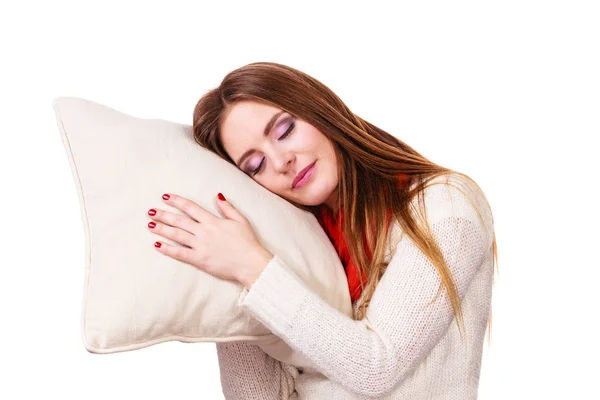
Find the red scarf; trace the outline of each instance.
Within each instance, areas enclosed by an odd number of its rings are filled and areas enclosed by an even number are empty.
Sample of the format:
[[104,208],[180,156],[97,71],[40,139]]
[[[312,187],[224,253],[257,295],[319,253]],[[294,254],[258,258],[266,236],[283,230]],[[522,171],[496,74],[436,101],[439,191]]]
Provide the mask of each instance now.
[[[359,272],[354,262],[350,257],[349,251],[346,243],[343,237],[341,228],[343,223],[344,215],[340,206],[334,221],[333,211],[327,206],[322,204],[319,209],[317,219],[334,245],[335,248],[345,269],[351,298],[353,302],[360,298],[362,292],[362,288],[360,284]],[[372,253],[366,240],[366,233],[363,233],[364,249],[370,261],[372,257]],[[400,187],[408,181],[409,176],[404,174],[398,174],[398,187]],[[390,211],[388,208],[387,215],[386,236],[389,229],[389,224],[391,217]],[[365,286],[367,282],[367,276],[363,271],[362,278]]]

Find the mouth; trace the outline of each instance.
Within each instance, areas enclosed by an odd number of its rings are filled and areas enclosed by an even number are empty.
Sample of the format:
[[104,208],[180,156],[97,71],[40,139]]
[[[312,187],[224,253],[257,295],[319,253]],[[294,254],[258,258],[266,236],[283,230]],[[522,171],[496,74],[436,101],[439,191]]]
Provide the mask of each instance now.
[[313,168],[316,163],[316,160],[300,171],[294,179],[292,185],[292,189],[295,189],[298,184],[299,182],[301,187],[304,183],[306,182],[302,181],[306,174]]

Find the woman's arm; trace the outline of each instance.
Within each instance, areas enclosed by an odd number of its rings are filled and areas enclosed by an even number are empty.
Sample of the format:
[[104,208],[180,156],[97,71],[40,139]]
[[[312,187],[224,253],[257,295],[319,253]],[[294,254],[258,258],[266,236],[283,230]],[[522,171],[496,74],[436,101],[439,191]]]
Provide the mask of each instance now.
[[[322,374],[357,393],[374,396],[385,394],[403,380],[434,346],[447,330],[454,316],[446,291],[442,292],[434,304],[428,305],[436,295],[441,282],[439,275],[432,262],[404,235],[373,295],[364,320],[355,321],[330,306],[304,284],[277,255],[269,263],[250,289],[244,289],[240,295],[239,304],[247,309],[275,334],[309,359]],[[491,248],[493,228],[489,211],[479,207],[485,225],[482,225],[473,206],[459,189],[445,184],[433,184],[425,189],[425,202],[429,224],[453,276],[459,294],[462,300],[470,283],[482,264],[484,258]]]
[[295,367],[281,362],[268,355],[258,346],[244,342],[227,342],[223,343],[216,343],[220,372],[221,385],[225,399],[242,400],[272,400],[287,399],[294,391],[294,384],[298,371]]

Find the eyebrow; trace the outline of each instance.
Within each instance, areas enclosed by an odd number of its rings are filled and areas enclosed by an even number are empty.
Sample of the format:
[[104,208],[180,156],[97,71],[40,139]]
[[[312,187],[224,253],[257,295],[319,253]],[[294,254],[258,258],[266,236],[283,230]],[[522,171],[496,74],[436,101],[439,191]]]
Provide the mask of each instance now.
[[[279,116],[285,112],[284,110],[280,110],[280,111],[273,115],[266,125],[263,132],[263,136],[266,137],[270,132],[274,124]],[[237,163],[238,167],[240,167],[242,163],[242,162],[255,150],[251,149],[245,152],[239,159]]]

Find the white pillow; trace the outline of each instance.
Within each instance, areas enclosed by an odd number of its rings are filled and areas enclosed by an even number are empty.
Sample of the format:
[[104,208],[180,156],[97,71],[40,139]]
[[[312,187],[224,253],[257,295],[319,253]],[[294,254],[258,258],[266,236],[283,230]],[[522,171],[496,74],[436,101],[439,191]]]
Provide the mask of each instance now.
[[82,332],[86,349],[93,353],[111,353],[134,350],[167,341],[204,342],[248,341],[261,346],[266,353],[279,360],[293,365],[311,367],[310,363],[238,305],[237,300],[243,288],[241,284],[216,278],[190,265],[160,253],[152,245],[157,240],[178,244],[149,230],[147,209],[157,208],[181,214],[180,210],[167,205],[160,196],[167,191],[190,199],[215,215],[223,218],[216,206],[216,193],[221,192],[249,220],[264,247],[284,260],[307,285],[330,305],[348,316],[353,314],[345,272],[332,244],[314,216],[262,187],[234,166],[195,142],[191,126],[158,119],[140,119],[88,100],[70,97],[58,97],[52,102],[78,194],[86,242],[85,255],[85,281],[82,317]]

